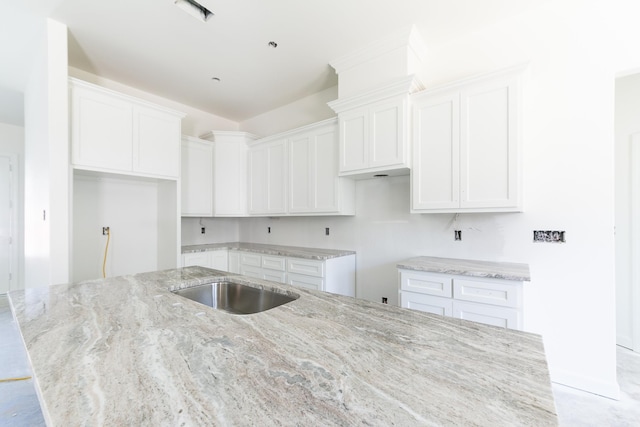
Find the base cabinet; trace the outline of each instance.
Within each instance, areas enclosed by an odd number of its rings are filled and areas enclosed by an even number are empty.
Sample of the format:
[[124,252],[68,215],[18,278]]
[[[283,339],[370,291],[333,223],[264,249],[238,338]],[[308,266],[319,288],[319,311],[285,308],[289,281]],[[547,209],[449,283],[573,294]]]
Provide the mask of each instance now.
[[187,253],[182,254],[182,267],[193,266],[199,266],[216,269],[223,271],[227,271],[229,262],[228,259],[228,250],[224,249],[219,250]]
[[322,260],[269,255],[243,251],[229,250],[228,255],[228,267],[224,269],[230,272],[260,279],[269,280],[309,289],[354,297],[356,292],[356,255],[350,255]]
[[401,307],[446,316],[473,321],[485,324],[519,330],[523,329],[523,315],[522,290],[523,282],[499,279],[479,278],[399,269],[399,298]]

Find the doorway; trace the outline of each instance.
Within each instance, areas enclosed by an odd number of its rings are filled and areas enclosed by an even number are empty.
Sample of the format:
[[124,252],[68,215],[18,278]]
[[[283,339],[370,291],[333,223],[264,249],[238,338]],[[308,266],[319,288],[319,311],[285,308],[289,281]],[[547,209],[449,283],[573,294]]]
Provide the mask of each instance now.
[[634,74],[616,79],[615,106],[615,153],[616,157],[615,174],[615,209],[616,287],[616,309],[617,325],[616,344],[640,353],[640,74]]
[[15,155],[5,154],[0,154],[0,295],[5,294],[11,290],[17,289],[17,264],[18,256],[16,244],[17,230],[17,216],[16,212],[17,206],[16,200],[17,190],[17,166],[16,168],[17,158]]

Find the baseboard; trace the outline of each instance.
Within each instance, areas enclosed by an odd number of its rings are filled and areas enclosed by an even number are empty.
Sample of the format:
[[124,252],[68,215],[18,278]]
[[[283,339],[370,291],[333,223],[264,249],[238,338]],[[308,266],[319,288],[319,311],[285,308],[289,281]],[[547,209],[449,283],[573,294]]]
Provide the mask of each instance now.
[[604,382],[596,379],[578,375],[570,372],[556,370],[551,372],[551,381],[555,383],[564,385],[573,388],[601,396],[619,401],[620,395],[620,388],[617,381],[609,382]]

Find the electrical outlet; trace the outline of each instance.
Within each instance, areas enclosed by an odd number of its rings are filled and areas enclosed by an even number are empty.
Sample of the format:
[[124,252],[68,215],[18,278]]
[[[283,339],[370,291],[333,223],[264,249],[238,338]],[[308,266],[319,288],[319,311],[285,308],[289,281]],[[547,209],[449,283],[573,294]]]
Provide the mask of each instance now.
[[102,227],[102,235],[106,235],[109,234],[110,230],[110,227]]
[[205,227],[201,227],[201,234],[205,234]]
[[330,235],[330,229],[331,228],[327,227],[325,229],[325,235],[328,236]]
[[388,304],[388,298],[386,297],[382,297],[382,303],[384,304]]
[[457,241],[461,241],[462,239],[461,230],[454,230],[454,240]]
[[566,242],[565,237],[565,231],[557,231],[551,230],[546,231],[534,230],[533,233],[533,242],[545,242],[558,243],[562,243]]

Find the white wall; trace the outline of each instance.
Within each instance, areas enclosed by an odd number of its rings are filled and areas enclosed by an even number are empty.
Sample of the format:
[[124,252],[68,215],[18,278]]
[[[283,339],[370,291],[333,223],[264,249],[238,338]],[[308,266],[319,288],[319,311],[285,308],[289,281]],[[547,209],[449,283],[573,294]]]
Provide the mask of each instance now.
[[69,199],[70,189],[68,132],[67,27],[48,18],[43,26],[43,31],[25,91],[25,261],[25,286],[29,287],[68,282],[70,265],[70,212]]
[[[640,165],[632,165],[630,161],[631,148],[630,144],[631,134],[640,133],[640,73],[621,78],[616,81],[615,115],[616,177],[616,274],[617,296],[617,343],[628,348],[633,348],[633,336],[634,330],[632,326],[633,300],[631,277],[632,260],[630,251],[631,245],[630,187],[631,167],[640,168]],[[634,310],[640,310],[639,306]]]
[[[640,30],[633,17],[638,16],[636,3],[625,0],[610,1],[569,1],[542,3],[522,15],[440,45],[431,45],[423,80],[429,86],[522,63],[529,63],[525,93],[523,122],[525,213],[462,215],[463,242],[454,242],[451,231],[451,215],[408,215],[409,190],[406,176],[381,181],[362,181],[357,184],[357,216],[353,218],[324,218],[240,219],[240,239],[270,243],[355,249],[358,253],[358,296],[377,301],[384,295],[395,301],[395,261],[414,255],[430,255],[529,263],[533,280],[526,285],[525,326],[527,330],[542,334],[553,381],[612,397],[617,397],[615,341],[614,184],[614,80],[619,71],[639,67],[640,55],[634,44],[640,37]],[[566,244],[533,244],[532,230],[566,230]],[[262,135],[269,134],[268,115],[262,115],[263,129],[255,125],[250,131]],[[279,128],[286,128],[286,116],[275,112]],[[333,227],[331,237],[325,237],[322,233],[325,226]],[[266,226],[272,226],[272,234],[266,235]]]
[[338,95],[338,87],[334,86],[318,93],[302,98],[294,102],[244,121],[240,125],[240,130],[257,135],[261,137],[265,137],[336,116],[335,112],[326,104],[336,99]]
[[73,221],[73,282],[101,278],[107,237],[102,235],[102,227],[110,227],[110,238],[105,271],[108,277],[158,270],[158,193],[159,187],[157,181],[115,175],[99,174],[84,175],[77,171],[74,176]]
[[213,130],[218,130],[233,131],[238,130],[238,123],[228,119],[208,113],[180,103],[119,83],[73,67],[68,67],[69,75],[76,78],[125,94],[132,96],[185,113],[186,117],[182,121],[182,134],[197,137]]
[[[24,205],[24,127],[2,123],[0,123],[0,153],[14,155],[18,156],[17,170],[14,171],[18,179],[17,186],[18,199],[15,208],[17,211],[17,225],[18,233],[15,244],[17,249],[18,254],[22,254],[24,245],[23,231],[24,229],[23,211]],[[23,281],[24,269],[24,256],[18,256],[16,282],[19,289],[24,287]]]

